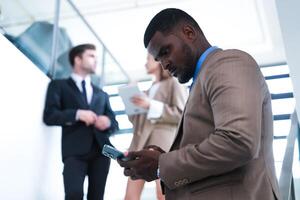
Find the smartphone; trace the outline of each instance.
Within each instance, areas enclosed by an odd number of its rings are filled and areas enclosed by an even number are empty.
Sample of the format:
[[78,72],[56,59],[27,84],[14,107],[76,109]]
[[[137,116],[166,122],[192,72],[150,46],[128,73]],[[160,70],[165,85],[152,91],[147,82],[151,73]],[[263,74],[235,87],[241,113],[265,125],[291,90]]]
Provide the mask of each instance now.
[[125,156],[121,151],[120,151],[113,147],[109,145],[104,144],[106,145],[103,146],[102,153],[103,155],[115,160],[118,158],[124,161],[128,161],[130,159],[126,157]]

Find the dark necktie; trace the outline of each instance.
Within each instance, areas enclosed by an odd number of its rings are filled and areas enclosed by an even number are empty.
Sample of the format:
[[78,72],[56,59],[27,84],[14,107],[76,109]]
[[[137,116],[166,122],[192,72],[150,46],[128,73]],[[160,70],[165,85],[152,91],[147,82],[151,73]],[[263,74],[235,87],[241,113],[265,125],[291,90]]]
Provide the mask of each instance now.
[[86,88],[86,84],[85,80],[82,80],[81,84],[82,88],[82,94],[84,99],[87,104],[88,104],[87,97]]

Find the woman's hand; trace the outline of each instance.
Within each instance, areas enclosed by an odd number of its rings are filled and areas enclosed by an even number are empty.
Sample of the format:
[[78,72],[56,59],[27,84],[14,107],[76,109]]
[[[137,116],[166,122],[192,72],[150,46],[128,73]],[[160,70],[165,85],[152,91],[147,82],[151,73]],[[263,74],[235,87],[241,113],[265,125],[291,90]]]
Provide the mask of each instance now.
[[141,107],[145,109],[149,110],[150,104],[150,99],[145,95],[135,95],[137,96],[133,96],[131,99],[131,102],[137,106]]

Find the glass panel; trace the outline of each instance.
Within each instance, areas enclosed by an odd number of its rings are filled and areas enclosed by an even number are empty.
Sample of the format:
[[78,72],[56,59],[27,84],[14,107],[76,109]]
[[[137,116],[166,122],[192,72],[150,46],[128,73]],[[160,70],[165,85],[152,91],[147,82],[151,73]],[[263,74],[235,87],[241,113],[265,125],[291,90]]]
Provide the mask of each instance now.
[[280,65],[282,66],[267,67],[261,68],[261,70],[264,76],[270,76],[284,74],[289,74],[289,69],[287,65]]
[[104,65],[105,77],[104,81],[105,85],[127,83],[129,80],[121,70],[120,67],[112,57],[110,54],[106,53],[105,54]]
[[121,151],[125,151],[128,150],[129,147],[132,139],[133,134],[116,134],[118,135],[114,135],[111,137],[110,138],[111,143],[115,146]]
[[114,111],[120,111],[125,109],[125,108],[124,104],[120,96],[116,96],[114,97],[110,97],[110,102],[111,106]]
[[118,115],[117,117],[116,115],[117,122],[118,120],[120,130],[123,129],[127,129],[132,128],[132,124],[131,123],[128,119],[127,115]]
[[151,87],[152,83],[152,81],[142,81],[144,82],[140,82],[139,81],[138,86],[141,91],[145,91],[149,89]]
[[281,171],[282,163],[283,162],[275,161],[275,171],[277,179],[278,180],[279,180]]
[[[90,43],[95,45],[97,50],[98,63],[95,75],[92,76],[92,80],[94,84],[100,86],[101,78],[101,69],[102,71],[101,63],[103,52],[103,48],[101,43],[99,43],[95,36],[91,32],[81,19],[69,4],[67,1],[61,1],[61,9],[59,22],[59,26],[64,32],[60,34],[60,38],[66,38],[58,40],[57,57],[58,62],[56,64],[54,79],[55,77],[57,79],[69,77],[71,72],[72,72],[72,68],[69,62],[68,57],[69,52],[70,48],[80,44],[86,43]],[[63,51],[59,47],[65,47]]]
[[[62,1],[61,3],[64,10],[64,17],[61,17],[60,22],[60,27],[63,27],[72,42],[72,46],[74,46],[85,43],[91,43],[95,45],[97,49],[97,54],[98,60],[96,73],[92,76],[92,80],[95,85],[102,86],[103,84],[107,84],[107,76],[103,76],[103,68],[106,75],[108,67],[111,71],[111,69],[116,69],[112,72],[114,73],[123,75],[119,67],[113,60],[109,54],[107,53],[102,44],[91,31],[88,27],[83,21],[77,14],[71,5],[66,1]],[[70,64],[69,66],[66,58],[64,64],[65,65],[58,66],[57,64],[55,78],[61,78],[69,76],[71,71]],[[126,82],[127,81],[126,77],[120,81]],[[61,45],[66,41],[60,41]],[[67,53],[66,51],[66,55],[62,55],[67,58]],[[110,84],[112,84],[115,82],[111,81]]]
[[109,94],[110,95],[114,94],[118,94],[118,88],[124,85],[125,84],[118,84],[116,85],[107,85],[103,87],[103,90]]
[[285,114],[289,114],[293,113],[293,112],[295,108],[295,99],[293,98],[286,98],[288,99],[284,99],[272,100],[272,107],[273,115]]
[[287,136],[289,133],[291,124],[291,120],[276,120],[278,121],[274,121],[273,126],[274,124],[274,136]]
[[2,0],[1,3],[2,15],[0,21],[1,27],[3,27],[6,32],[15,36],[19,35],[35,22],[42,21],[53,22],[54,13],[55,7],[55,1],[51,0],[47,1],[47,7],[44,2],[36,0]]
[[[70,39],[72,42],[73,46],[78,45],[84,43],[91,43],[97,46],[98,60],[98,64],[96,74],[92,77],[93,83],[101,87],[102,85],[121,83],[128,82],[128,80],[121,70],[119,65],[113,57],[108,52],[103,45],[88,27],[75,11],[71,5],[66,1],[62,1],[62,11],[60,21],[60,27],[64,28],[68,34]],[[69,67],[65,67],[60,69],[58,65],[56,72],[56,78],[64,77],[69,75]],[[60,41],[61,43],[65,43],[65,41]],[[102,72],[104,68],[104,73]]]
[[[293,92],[293,88],[292,83],[290,78],[281,78],[280,79],[266,80],[270,91],[273,95],[274,94]],[[275,162],[276,175],[279,178],[286,146],[287,139],[275,139],[273,142],[273,151]],[[272,105],[273,115],[284,114],[290,114],[294,111],[295,107],[295,98],[287,98],[285,99],[272,100]],[[291,125],[291,120],[279,120],[274,122],[274,136],[287,136],[289,133]],[[260,68],[264,76],[269,76],[285,74],[289,74],[289,69],[287,65],[280,66]]]
[[[294,178],[299,180],[300,176],[300,172],[299,168],[300,169],[299,148],[298,143],[299,145],[298,140],[300,138],[297,138],[295,142],[294,152],[294,156],[293,171],[293,176]],[[299,188],[300,185],[299,185],[297,186],[295,187],[298,188]],[[298,184],[300,184],[299,181]]]
[[281,93],[293,92],[293,88],[292,83],[290,78],[280,78],[282,79],[278,79],[268,80],[266,81],[268,85],[270,92],[274,94]]
[[273,141],[273,152],[274,158],[276,162],[282,162],[283,160],[284,155],[287,142],[287,140],[285,139],[277,139]]
[[[0,25],[2,29],[2,33],[13,43],[46,74],[50,75],[53,72],[50,69],[52,49],[53,25],[55,14],[55,0],[51,0],[47,1],[47,6],[45,6],[45,2],[36,0],[3,0],[1,5],[2,11],[2,17],[0,20]],[[69,76],[72,70],[68,60],[68,53],[70,48],[76,45],[84,43],[91,43],[96,45],[98,56],[98,65],[96,73],[92,78],[93,83],[100,86],[104,84],[110,84],[124,82],[128,82],[127,78],[120,69],[120,66],[104,48],[102,43],[93,35],[91,31],[74,10],[67,1],[61,1],[60,8],[60,13],[57,50],[56,55],[57,61],[55,71],[53,78],[64,78]],[[101,80],[103,66],[106,67],[105,74],[104,80]]]
[[[42,71],[46,74],[49,74],[51,56],[52,44],[53,23],[55,7],[55,1],[51,0],[47,1],[47,6],[45,6],[45,2],[37,0],[2,0],[1,2],[2,16],[0,21],[0,25],[2,28],[2,32],[4,36],[8,39],[22,52]],[[61,29],[58,31],[62,31]]]

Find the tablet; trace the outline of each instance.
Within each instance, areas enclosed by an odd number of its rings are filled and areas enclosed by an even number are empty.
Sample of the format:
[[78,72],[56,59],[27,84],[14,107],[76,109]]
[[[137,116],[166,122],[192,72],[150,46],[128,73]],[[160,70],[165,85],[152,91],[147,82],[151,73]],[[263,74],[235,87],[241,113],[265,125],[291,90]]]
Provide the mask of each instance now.
[[137,85],[125,85],[127,86],[122,86],[118,88],[120,97],[121,97],[125,106],[125,111],[127,115],[133,115],[138,114],[145,113],[148,111],[145,109],[137,106],[131,102],[131,98],[136,95],[144,95],[144,93],[140,91]]

